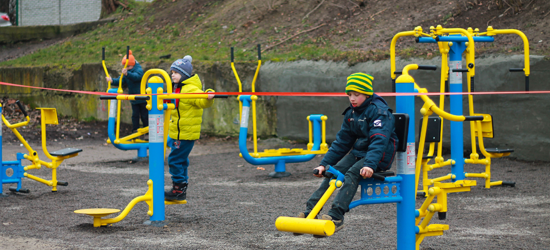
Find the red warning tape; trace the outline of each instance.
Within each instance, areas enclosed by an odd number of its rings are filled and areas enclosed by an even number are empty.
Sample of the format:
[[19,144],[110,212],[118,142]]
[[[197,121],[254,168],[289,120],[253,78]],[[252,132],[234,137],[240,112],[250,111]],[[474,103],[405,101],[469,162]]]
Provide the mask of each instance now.
[[[546,90],[547,91],[518,91],[480,92],[474,92],[470,93],[466,92],[441,93],[437,92],[425,93],[403,93],[381,92],[376,92],[377,95],[382,96],[415,96],[424,95],[429,96],[452,95],[498,95],[521,94],[550,94],[550,91]],[[343,97],[348,95],[342,92],[216,92],[217,95],[230,95],[234,96],[243,95],[270,96],[301,96],[308,97],[306,96],[315,97]],[[120,95],[116,93],[112,93],[88,91],[57,89],[22,85],[4,82],[0,82],[1,85],[16,87],[28,88],[75,93],[81,94],[102,95]],[[202,93],[189,93],[192,94],[204,94]]]

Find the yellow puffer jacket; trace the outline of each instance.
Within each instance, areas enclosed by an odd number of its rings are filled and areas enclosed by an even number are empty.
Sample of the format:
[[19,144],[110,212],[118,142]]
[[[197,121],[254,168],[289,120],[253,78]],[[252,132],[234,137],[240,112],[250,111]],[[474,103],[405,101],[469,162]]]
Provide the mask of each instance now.
[[[212,106],[215,100],[201,99],[179,99],[178,107],[171,111],[171,119],[169,127],[169,137],[175,140],[196,140],[200,138],[201,125],[202,121],[203,109]],[[179,93],[203,93],[201,80],[196,73],[188,79],[182,82],[183,85],[180,89]]]

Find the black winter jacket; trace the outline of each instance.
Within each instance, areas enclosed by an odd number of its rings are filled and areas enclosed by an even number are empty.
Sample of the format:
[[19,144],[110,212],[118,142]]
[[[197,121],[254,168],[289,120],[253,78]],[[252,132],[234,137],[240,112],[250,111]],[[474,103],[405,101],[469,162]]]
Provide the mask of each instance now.
[[342,126],[329,150],[323,159],[320,165],[325,166],[329,165],[333,166],[339,161],[351,150],[351,154],[359,158],[366,158],[363,166],[372,168],[375,172],[388,170],[390,168],[394,158],[398,141],[394,127],[395,119],[386,101],[375,93],[374,95],[366,99],[362,105],[354,108],[350,105],[343,113],[344,119]]

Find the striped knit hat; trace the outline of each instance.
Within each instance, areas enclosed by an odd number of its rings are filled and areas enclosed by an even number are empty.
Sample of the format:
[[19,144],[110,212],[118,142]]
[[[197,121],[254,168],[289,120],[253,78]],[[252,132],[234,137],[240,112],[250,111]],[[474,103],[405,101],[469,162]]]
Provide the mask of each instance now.
[[374,78],[371,75],[363,73],[355,73],[351,75],[347,78],[347,82],[345,90],[346,95],[349,91],[353,91],[371,96],[373,95],[373,91],[372,82]]

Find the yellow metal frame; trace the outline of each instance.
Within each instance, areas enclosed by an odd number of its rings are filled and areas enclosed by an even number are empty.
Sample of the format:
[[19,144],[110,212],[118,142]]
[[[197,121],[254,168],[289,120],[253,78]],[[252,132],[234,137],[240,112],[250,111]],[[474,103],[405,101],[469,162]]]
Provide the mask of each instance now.
[[[75,213],[80,214],[84,214],[89,215],[93,217],[93,226],[96,227],[105,226],[119,222],[124,219],[137,203],[144,202],[148,205],[148,209],[147,214],[152,217],[153,213],[153,184],[152,180],[147,180],[148,190],[144,195],[134,198],[119,215],[113,218],[101,218],[120,211],[119,209],[101,208],[87,209],[83,209],[74,211]],[[165,201],[165,205],[185,204],[188,202],[185,200],[181,201]]]
[[[308,149],[306,150],[299,148],[289,148],[269,149],[265,149],[264,152],[258,152],[257,140],[256,103],[258,97],[255,95],[251,95],[253,138],[254,152],[250,154],[252,157],[257,158],[279,156],[288,156],[312,154],[324,154],[329,151],[328,145],[326,142],[326,125],[325,121],[329,118],[326,116],[321,116],[322,124],[322,141],[320,146],[320,150],[311,150],[313,146],[312,122],[309,120],[309,116],[307,117],[309,129],[309,138]],[[261,66],[261,59],[258,59],[258,63],[251,85],[251,92],[255,93],[255,85]],[[231,67],[237,81],[239,88],[239,93],[242,93],[242,83],[235,67],[234,62],[231,62]],[[242,119],[242,102],[238,95],[237,99],[239,103],[239,119]],[[241,158],[243,154],[239,154]]]
[[65,156],[51,156],[47,148],[46,124],[58,125],[57,113],[55,108],[38,108],[41,112],[41,133],[42,149],[46,157],[50,159],[52,162],[47,162],[40,159],[37,153],[22,136],[16,128],[28,125],[30,120],[29,115],[25,117],[26,121],[17,123],[12,125],[2,114],[2,119],[4,123],[12,131],[30,154],[24,154],[24,158],[32,162],[32,164],[24,167],[25,172],[26,171],[33,169],[41,169],[41,166],[45,166],[48,168],[52,169],[52,179],[48,180],[32,175],[26,172],[23,175],[28,178],[52,187],[52,192],[56,192],[58,183],[57,178],[57,169],[64,160],[77,156],[77,153]]
[[[484,115],[484,121],[470,121],[470,129],[472,152],[469,159],[465,159],[465,163],[485,165],[485,171],[481,173],[466,173],[465,176],[472,178],[485,178],[485,189],[494,186],[502,185],[502,181],[491,181],[491,158],[500,158],[508,155],[511,153],[490,153],[486,151],[483,140],[484,137],[491,138],[493,137],[492,122],[490,115],[484,114],[476,114],[479,115]],[[481,35],[493,36],[501,34],[514,34],[520,36],[524,44],[524,73],[526,77],[530,75],[529,46],[528,40],[524,33],[518,30],[512,29],[504,29],[500,30],[494,29],[489,25],[487,32],[477,34]],[[473,95],[468,94],[469,110],[470,115],[475,115],[474,110]],[[477,152],[477,146],[485,158],[486,159],[479,159],[479,155]],[[471,92],[471,80],[469,76],[468,81],[468,92]]]
[[[449,229],[449,225],[443,224],[428,224],[435,213],[436,212],[447,212],[447,194],[459,192],[469,192],[472,186],[476,186],[476,181],[468,180],[463,180],[450,183],[442,183],[438,182],[434,183],[434,187],[430,188],[427,193],[426,199],[420,208],[417,210],[419,215],[415,220],[415,225],[419,227],[419,231],[416,235],[416,249],[419,249],[419,246],[425,237],[443,235],[444,231]],[[437,196],[437,202],[432,204],[432,202]]]

